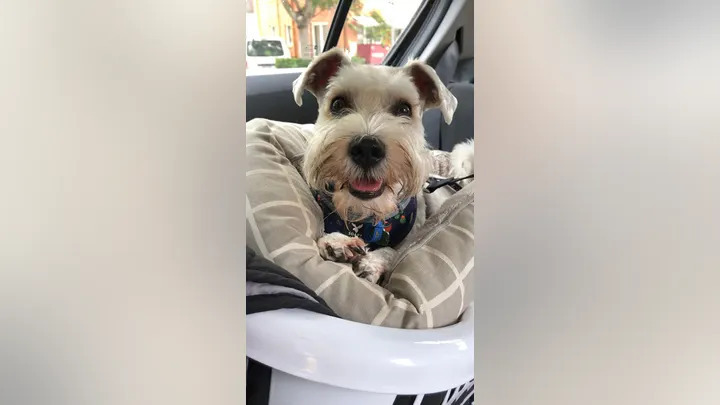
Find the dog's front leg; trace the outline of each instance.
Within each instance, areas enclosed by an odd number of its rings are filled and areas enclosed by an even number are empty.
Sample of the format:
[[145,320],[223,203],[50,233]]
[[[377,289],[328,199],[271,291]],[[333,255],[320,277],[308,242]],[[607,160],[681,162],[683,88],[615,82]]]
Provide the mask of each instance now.
[[323,235],[317,242],[320,255],[326,260],[343,263],[348,263],[353,262],[366,254],[365,246],[365,242],[361,239],[357,237],[351,237],[338,232]]
[[380,278],[388,268],[397,251],[392,248],[387,247],[369,252],[353,263],[353,271],[358,277],[363,278],[373,283],[377,283]]
[[387,269],[392,259],[397,252],[393,249],[388,247],[368,252],[366,250],[366,244],[362,239],[355,237],[351,237],[338,232],[326,234],[317,241],[318,248],[321,256],[326,260],[343,263],[352,263],[354,273],[359,277],[366,279],[373,283],[377,283],[381,276]]

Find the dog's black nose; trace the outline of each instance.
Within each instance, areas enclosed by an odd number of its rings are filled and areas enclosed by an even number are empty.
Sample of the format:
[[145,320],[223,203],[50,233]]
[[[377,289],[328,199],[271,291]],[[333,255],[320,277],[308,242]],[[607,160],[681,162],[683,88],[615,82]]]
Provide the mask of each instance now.
[[349,144],[349,154],[353,162],[354,162],[363,169],[369,169],[375,166],[385,158],[385,145],[380,140],[375,137],[365,136],[367,137],[356,138]]

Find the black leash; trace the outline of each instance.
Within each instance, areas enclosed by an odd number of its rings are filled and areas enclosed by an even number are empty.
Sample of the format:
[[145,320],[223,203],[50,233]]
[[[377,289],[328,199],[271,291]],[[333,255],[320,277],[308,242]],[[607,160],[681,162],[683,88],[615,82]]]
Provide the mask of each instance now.
[[449,186],[456,191],[463,189],[458,183],[463,180],[474,178],[474,174],[472,174],[467,176],[459,178],[436,178],[432,177],[428,178],[428,185],[424,188],[424,192],[431,193],[440,188],[445,186]]

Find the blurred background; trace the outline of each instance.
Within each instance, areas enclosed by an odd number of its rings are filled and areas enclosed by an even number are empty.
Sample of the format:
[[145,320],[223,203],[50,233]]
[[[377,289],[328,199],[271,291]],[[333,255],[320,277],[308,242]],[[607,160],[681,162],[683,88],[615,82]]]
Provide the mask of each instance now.
[[[8,57],[0,66],[0,191],[0,404],[242,404],[244,372],[244,248],[244,129],[247,113],[239,101],[245,98],[243,16],[257,22],[254,33],[282,38],[291,58],[301,59],[298,27],[281,2],[257,1],[250,14],[235,0],[154,0],[31,2],[18,0],[2,3],[0,47]],[[476,391],[484,404],[644,404],[720,404],[720,248],[720,114],[720,2],[556,1],[476,1],[475,18],[478,87],[476,121],[478,188],[476,278],[477,356]],[[266,101],[293,103],[287,80]],[[406,18],[415,13],[409,2],[393,2]],[[332,8],[312,11],[312,21],[332,12]],[[377,7],[388,25],[391,13]],[[267,75],[288,68],[262,68]],[[305,25],[311,45],[313,23]],[[274,84],[258,81],[257,88]]]
[[[286,69],[300,69],[307,66],[312,58],[322,52],[331,22],[339,2],[338,0],[246,0],[246,75],[270,74],[274,71]],[[365,0],[353,2],[337,46],[343,49],[356,62],[380,65],[419,7],[421,0]]]

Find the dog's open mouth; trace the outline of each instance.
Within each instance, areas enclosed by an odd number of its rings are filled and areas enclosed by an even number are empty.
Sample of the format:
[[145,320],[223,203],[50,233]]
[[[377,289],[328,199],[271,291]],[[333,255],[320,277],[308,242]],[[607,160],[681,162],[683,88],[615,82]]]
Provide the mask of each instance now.
[[383,194],[384,188],[384,184],[382,180],[372,179],[359,179],[349,182],[349,190],[350,194],[360,199],[367,200],[375,198]]

